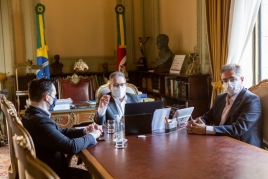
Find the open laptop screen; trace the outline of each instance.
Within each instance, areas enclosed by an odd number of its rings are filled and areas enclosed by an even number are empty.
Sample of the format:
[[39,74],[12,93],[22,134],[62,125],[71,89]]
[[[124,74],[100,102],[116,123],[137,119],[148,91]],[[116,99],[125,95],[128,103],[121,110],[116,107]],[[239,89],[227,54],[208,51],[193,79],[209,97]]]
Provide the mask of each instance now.
[[149,102],[133,103],[126,103],[125,106],[125,114],[123,115],[131,115],[142,114],[146,113],[147,114],[151,114],[153,117],[153,114],[156,109],[160,109],[163,108],[163,101],[152,101],[154,102]]

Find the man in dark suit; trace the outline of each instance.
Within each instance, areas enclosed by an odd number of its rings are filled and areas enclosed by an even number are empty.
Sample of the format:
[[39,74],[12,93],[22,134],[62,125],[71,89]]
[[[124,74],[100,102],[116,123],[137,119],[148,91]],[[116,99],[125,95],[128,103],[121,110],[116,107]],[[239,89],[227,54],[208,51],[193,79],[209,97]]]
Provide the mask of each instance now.
[[221,78],[223,86],[226,92],[218,95],[216,99],[213,107],[205,114],[201,117],[196,120],[191,120],[188,122],[187,129],[188,133],[201,134],[212,134],[228,136],[242,141],[258,147],[262,147],[262,129],[261,110],[261,106],[259,97],[249,91],[242,85],[244,78],[242,75],[241,67],[235,64],[227,64],[222,67],[221,72]]
[[35,79],[30,82],[28,91],[31,103],[31,105],[26,109],[25,114],[22,118],[22,122],[24,126],[30,134],[33,140],[35,147],[37,157],[49,166],[58,174],[60,178],[64,179],[69,178],[73,179],[76,178],[91,178],[89,172],[81,169],[68,167],[68,163],[64,154],[72,154],[77,153],[83,149],[96,144],[96,138],[100,137],[101,131],[98,125],[94,124],[88,126],[84,129],[62,129],[57,126],[55,121],[49,117],[51,116],[50,112],[55,105],[57,98],[55,97],[56,93],[55,87],[51,81],[47,79]]
[[128,103],[136,103],[140,102],[140,99],[138,95],[129,93],[126,93],[126,82],[125,75],[121,72],[112,72],[109,78],[109,88],[111,92],[101,97],[98,104],[97,105],[97,111],[95,116],[95,120],[97,124],[102,125],[107,121],[105,120],[115,120],[115,115],[119,115],[121,118],[124,114],[125,104]]

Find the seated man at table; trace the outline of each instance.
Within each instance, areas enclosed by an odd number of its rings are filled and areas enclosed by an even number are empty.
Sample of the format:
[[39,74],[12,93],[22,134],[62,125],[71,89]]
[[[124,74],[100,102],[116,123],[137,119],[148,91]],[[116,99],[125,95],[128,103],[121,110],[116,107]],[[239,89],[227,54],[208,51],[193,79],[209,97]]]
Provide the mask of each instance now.
[[115,120],[115,115],[119,115],[121,118],[124,114],[125,104],[128,103],[136,103],[140,102],[140,97],[136,94],[126,93],[126,80],[125,75],[121,72],[117,72],[110,73],[109,80],[109,88],[111,92],[101,97],[98,104],[97,105],[97,111],[95,116],[95,120],[97,124],[102,125],[107,121],[105,120]]
[[190,120],[186,126],[188,133],[201,134],[212,134],[228,136],[242,141],[258,147],[262,147],[262,129],[261,110],[261,106],[259,97],[249,91],[242,85],[244,78],[242,75],[242,71],[240,66],[235,64],[227,64],[222,67],[220,72],[221,76],[221,80],[226,93],[219,94],[215,100],[214,106],[205,114],[201,117],[196,120]]
[[56,93],[55,87],[51,81],[47,79],[35,79],[30,82],[28,91],[31,105],[26,109],[25,114],[22,118],[22,122],[24,126],[30,134],[33,140],[35,147],[37,157],[49,166],[58,174],[60,178],[72,178],[70,179],[79,178],[91,178],[89,172],[81,169],[68,167],[68,164],[64,155],[65,154],[72,154],[77,153],[86,148],[97,143],[95,139],[100,136],[101,132],[98,125],[94,124],[89,125],[84,129],[76,129],[78,130],[68,128],[64,129],[59,128],[54,120],[50,118],[51,116],[50,112],[55,105],[57,98],[55,97]]

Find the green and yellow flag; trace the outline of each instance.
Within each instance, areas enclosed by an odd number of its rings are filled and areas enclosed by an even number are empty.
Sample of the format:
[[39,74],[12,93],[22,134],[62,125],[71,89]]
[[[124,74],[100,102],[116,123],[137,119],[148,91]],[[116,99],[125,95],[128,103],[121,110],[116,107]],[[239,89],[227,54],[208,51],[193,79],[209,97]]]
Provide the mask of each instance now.
[[50,79],[50,74],[48,56],[48,48],[46,44],[45,37],[45,27],[44,18],[45,6],[42,4],[38,3],[35,8],[36,14],[37,33],[37,65],[43,65],[43,69],[39,70],[36,77],[39,78],[45,78]]
[[126,77],[128,77],[126,69],[127,62],[126,55],[126,39],[125,20],[125,9],[123,5],[122,4],[118,4],[115,8],[116,13],[117,27],[117,35],[118,33],[117,40],[117,61],[116,70],[124,73]]

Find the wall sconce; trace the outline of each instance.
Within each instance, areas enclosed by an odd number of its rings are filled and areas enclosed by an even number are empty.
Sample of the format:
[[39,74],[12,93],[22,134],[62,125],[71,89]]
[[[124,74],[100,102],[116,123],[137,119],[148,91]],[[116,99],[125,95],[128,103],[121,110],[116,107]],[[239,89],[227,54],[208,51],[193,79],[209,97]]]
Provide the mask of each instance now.
[[21,91],[19,90],[18,79],[18,70],[21,69],[30,69],[28,70],[32,72],[33,69],[35,73],[34,72],[35,76],[39,70],[44,68],[43,67],[42,65],[32,65],[32,62],[30,65],[27,60],[27,66],[25,67],[20,67],[16,68],[15,72],[16,78],[16,92],[17,100],[18,114],[21,115],[20,112],[20,98],[18,97],[23,96],[28,96],[28,92],[27,90],[25,91]]

